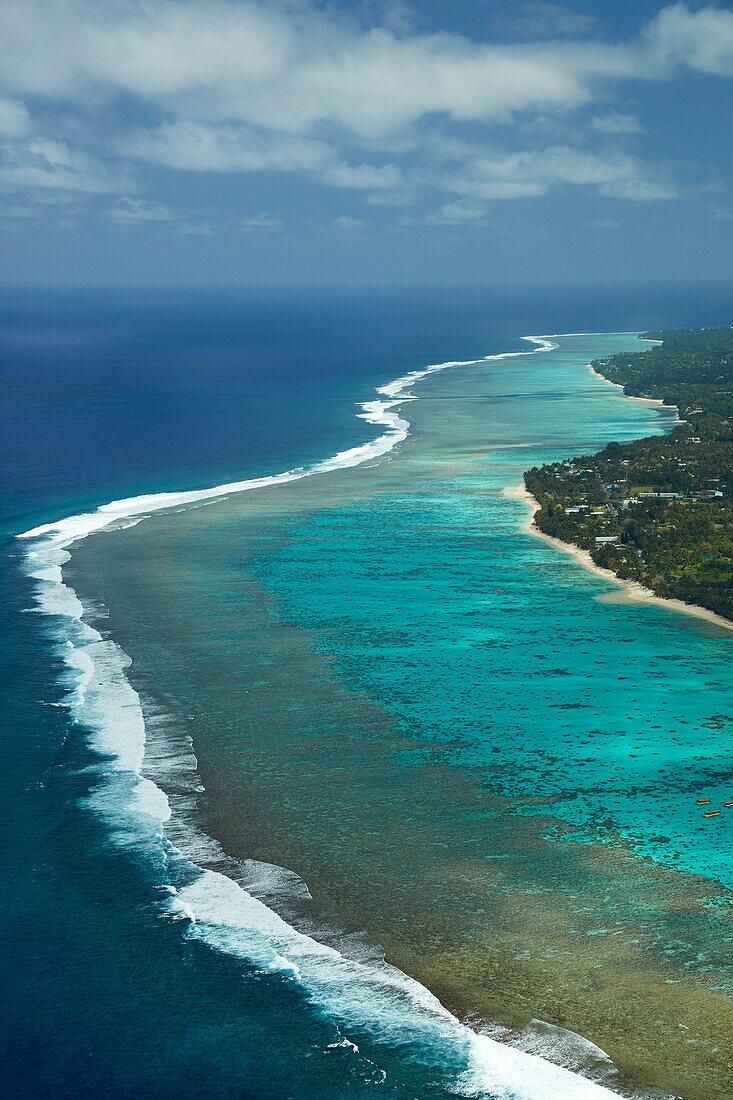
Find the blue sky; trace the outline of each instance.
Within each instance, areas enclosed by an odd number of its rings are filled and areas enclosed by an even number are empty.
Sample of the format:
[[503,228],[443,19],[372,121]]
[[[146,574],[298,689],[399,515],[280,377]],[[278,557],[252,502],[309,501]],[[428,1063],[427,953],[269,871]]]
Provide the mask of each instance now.
[[561,4],[491,0],[327,3],[303,0],[0,0],[0,279],[6,282],[504,282],[733,277],[732,123],[733,112],[733,9],[729,6],[625,0]]

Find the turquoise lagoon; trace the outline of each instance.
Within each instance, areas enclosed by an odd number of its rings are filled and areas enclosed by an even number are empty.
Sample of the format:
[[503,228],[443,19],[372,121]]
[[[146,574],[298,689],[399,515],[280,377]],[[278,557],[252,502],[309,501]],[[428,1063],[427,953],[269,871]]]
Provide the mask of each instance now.
[[[148,718],[143,774],[169,797],[168,839],[192,861],[235,879],[299,931],[365,966],[382,957],[416,978],[456,1014],[503,1041],[587,1069],[557,1036],[578,1032],[610,1054],[622,1074],[617,1080],[602,1060],[590,1067],[621,1091],[644,1086],[690,1097],[731,1096],[731,817],[703,820],[695,800],[732,798],[730,631],[668,608],[610,599],[620,588],[527,532],[527,504],[513,493],[528,467],[672,427],[675,411],[631,402],[587,370],[592,357],[640,346],[633,333],[553,337],[551,348],[450,367],[420,379],[400,406],[411,432],[391,450],[362,463],[152,514],[130,527],[101,530],[74,547],[66,574],[103,639],[113,639],[133,662],[126,673]],[[122,823],[134,782],[119,782],[129,764],[106,770],[104,760],[117,753],[108,731],[95,745],[103,778],[87,804],[137,851]],[[211,915],[203,893],[195,892],[186,912],[195,921],[195,902],[209,913],[208,945],[233,954],[246,928]],[[333,1008],[320,986],[309,995]]]

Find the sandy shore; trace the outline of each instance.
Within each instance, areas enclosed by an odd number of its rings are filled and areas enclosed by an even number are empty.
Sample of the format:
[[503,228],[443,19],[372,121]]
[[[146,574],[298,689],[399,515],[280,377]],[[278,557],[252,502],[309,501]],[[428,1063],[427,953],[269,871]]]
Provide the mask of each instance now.
[[[614,382],[598,372],[593,368],[592,364],[588,363],[587,366],[591,373],[596,378],[620,391],[622,396],[627,400],[642,404],[659,408],[668,411],[676,407],[675,406],[667,405],[660,399],[637,397],[625,394],[623,385]],[[681,420],[677,411],[676,423],[683,423],[686,421]]]
[[613,572],[596,564],[588,551],[572,543],[567,543],[548,535],[540,530],[534,523],[534,516],[540,506],[537,500],[529,492],[523,482],[519,486],[504,489],[504,495],[524,500],[531,510],[524,529],[532,535],[571,555],[588,570],[618,585],[623,592],[605,599],[609,602],[636,602],[651,603],[707,621],[727,630],[733,630],[733,622],[705,608],[689,604],[676,599],[669,599],[658,596],[651,590],[634,581],[620,578]]

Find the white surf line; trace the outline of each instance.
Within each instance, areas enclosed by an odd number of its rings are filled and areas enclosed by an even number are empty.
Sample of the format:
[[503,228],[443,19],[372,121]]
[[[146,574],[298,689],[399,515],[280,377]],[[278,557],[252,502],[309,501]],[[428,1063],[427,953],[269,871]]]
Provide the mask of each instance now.
[[546,339],[603,336],[624,335],[635,336],[647,342],[654,343],[661,343],[662,341],[644,337],[640,331],[636,330],[619,330],[621,331],[595,332],[585,332],[567,333],[547,334],[542,337]]
[[[35,597],[39,612],[59,617],[64,627],[58,649],[68,671],[69,689],[65,702],[75,719],[89,731],[90,746],[105,756],[88,804],[108,822],[111,837],[133,851],[132,834],[148,855],[150,840],[157,841],[160,861],[165,824],[172,814],[168,797],[154,782],[142,776],[146,737],[145,722],[140,700],[125,673],[131,661],[120,647],[83,621],[84,609],[74,590],[63,581],[62,568],[69,559],[69,547],[95,531],[174,506],[186,505],[353,466],[388,453],[409,434],[409,423],[395,411],[403,401],[415,399],[407,387],[432,373],[453,367],[532,354],[557,347],[547,337],[523,337],[537,346],[530,352],[501,353],[477,360],[448,362],[412,372],[379,389],[380,399],[362,404],[361,418],[389,429],[371,443],[342,452],[312,467],[200,490],[145,495],[111,502],[92,512],[41,525],[16,537],[27,540],[26,569],[37,582]],[[447,1044],[447,1050],[465,1057],[465,1069],[456,1091],[474,1098],[479,1090],[501,1100],[608,1100],[618,1094],[568,1070],[471,1030],[450,1013],[427,988],[395,968],[359,963],[297,931],[264,904],[223,873],[199,868],[199,879],[170,896],[170,908],[190,921],[188,933],[218,950],[284,974],[301,983],[319,1005],[343,1024],[396,1044]],[[119,784],[129,774],[133,782]]]
[[384,426],[389,430],[369,443],[340,452],[332,457],[314,465],[252,479],[228,483],[200,490],[174,491],[120,499],[99,506],[94,512],[84,513],[43,524],[16,536],[20,539],[53,539],[57,549],[64,548],[94,532],[125,519],[175,507],[218,498],[272,485],[287,483],[317,474],[357,466],[370,459],[381,457],[407,438],[410,424],[395,411],[405,401],[417,399],[407,388],[433,373],[477,363],[529,355],[555,348],[546,337],[521,337],[538,346],[530,352],[501,353],[467,361],[450,361],[411,372],[378,389],[379,399],[361,403],[361,412],[355,415],[371,424]]

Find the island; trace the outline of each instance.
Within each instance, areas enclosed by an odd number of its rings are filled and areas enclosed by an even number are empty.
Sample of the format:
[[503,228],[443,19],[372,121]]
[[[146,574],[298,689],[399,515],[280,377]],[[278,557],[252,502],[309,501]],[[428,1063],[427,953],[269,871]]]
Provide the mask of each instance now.
[[733,328],[719,328],[646,332],[642,338],[657,343],[637,353],[624,353],[593,361],[591,370],[624,389],[626,396],[654,400],[677,408],[679,421],[670,433],[642,438],[629,443],[611,442],[600,452],[530,469],[523,475],[526,488],[538,504],[533,523],[543,534],[587,551],[596,565],[611,571],[622,580],[636,582],[659,597],[678,600],[707,610],[733,621]]

